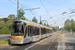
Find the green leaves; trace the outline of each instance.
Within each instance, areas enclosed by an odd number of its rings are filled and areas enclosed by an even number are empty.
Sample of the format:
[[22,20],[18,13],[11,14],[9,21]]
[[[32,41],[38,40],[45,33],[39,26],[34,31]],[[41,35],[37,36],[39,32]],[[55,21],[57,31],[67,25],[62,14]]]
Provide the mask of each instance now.
[[36,23],[39,21],[35,18],[37,17],[33,17],[32,21]]
[[5,33],[3,34],[10,33],[9,26],[12,26],[13,21],[9,19],[5,24],[4,20],[1,20],[0,23],[0,34],[2,34]]
[[14,14],[10,14],[8,17],[8,19],[13,19],[11,20],[15,19],[15,15]]
[[43,25],[42,21],[40,21],[40,25],[41,23]]
[[53,27],[53,30],[56,31],[57,31],[57,29]]
[[64,29],[68,31],[70,31],[72,29],[74,32],[75,30],[75,22],[72,18],[71,20],[67,19],[64,24]]
[[24,14],[25,14],[24,10],[20,8],[18,11],[19,15],[18,13],[18,19],[23,19],[24,18]]

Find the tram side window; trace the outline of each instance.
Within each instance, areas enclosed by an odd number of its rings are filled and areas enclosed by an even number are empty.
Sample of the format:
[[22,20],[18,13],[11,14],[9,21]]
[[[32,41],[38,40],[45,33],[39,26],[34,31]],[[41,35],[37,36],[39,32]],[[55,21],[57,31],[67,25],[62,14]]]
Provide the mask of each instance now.
[[44,28],[41,28],[41,33],[44,34]]
[[48,32],[49,34],[49,29]]
[[33,35],[39,35],[39,28],[37,27],[33,27]]
[[44,27],[44,34],[46,34],[46,29]]
[[37,27],[36,26],[35,31],[36,35],[39,35],[39,28]]
[[22,33],[24,33],[24,29],[22,24]]
[[35,35],[35,27],[33,27],[33,35]]
[[48,29],[46,29],[46,33],[48,33]]
[[43,34],[43,28],[41,28],[41,34]]
[[28,26],[28,37],[30,33],[30,26]]
[[27,28],[26,26],[25,33],[25,38],[27,34]]
[[33,34],[33,26],[30,26],[30,36],[34,35]]
[[50,33],[52,33],[52,30],[50,30]]
[[52,30],[50,30],[50,33],[52,33]]
[[46,30],[47,29],[43,28],[43,34],[46,34]]

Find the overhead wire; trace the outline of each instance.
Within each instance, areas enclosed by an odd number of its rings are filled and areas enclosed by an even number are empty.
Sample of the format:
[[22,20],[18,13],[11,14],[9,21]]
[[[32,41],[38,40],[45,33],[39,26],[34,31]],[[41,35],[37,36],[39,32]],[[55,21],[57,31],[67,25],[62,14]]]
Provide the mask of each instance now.
[[[52,18],[46,8],[41,0],[40,1],[46,11],[50,17],[49,19]],[[53,20],[55,24],[57,23]]]
[[52,18],[44,5],[41,0],[40,1],[46,11],[50,17],[51,18]]
[[[30,8],[27,6],[23,6],[26,4],[22,5],[19,1],[19,4],[24,8]],[[39,16],[33,12],[30,11],[32,15],[34,15]],[[13,2],[11,3],[18,5],[16,3],[10,0],[9,1],[11,2]],[[18,2],[16,0],[14,1]]]
[[13,2],[11,3],[18,5],[16,3],[10,0],[9,1],[11,2]]
[[61,6],[61,5],[51,2],[44,0],[42,0],[48,3],[53,4],[57,6]]

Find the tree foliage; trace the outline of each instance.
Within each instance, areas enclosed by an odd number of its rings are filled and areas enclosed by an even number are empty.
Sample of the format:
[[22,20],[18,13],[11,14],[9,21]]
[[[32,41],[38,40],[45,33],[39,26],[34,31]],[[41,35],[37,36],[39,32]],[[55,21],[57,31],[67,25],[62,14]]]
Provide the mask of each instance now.
[[23,20],[27,20],[26,17],[22,17],[24,18],[20,18]]
[[47,24],[48,27],[51,27],[49,26],[51,25]]
[[65,30],[70,31],[72,28],[72,31],[75,31],[75,22],[72,18],[71,20],[67,19],[64,24],[64,28]]
[[16,18],[20,19],[24,19],[24,14],[25,14],[24,10],[20,8],[18,11],[18,17]]
[[5,23],[2,19],[0,22],[0,32],[3,32],[3,30]]
[[58,31],[57,30],[54,26],[53,29],[54,31]]
[[15,15],[14,14],[10,14],[8,17],[8,19],[15,19]]
[[42,21],[40,21],[40,25],[41,23],[43,25]]
[[45,22],[44,25],[45,26],[47,26]]
[[33,17],[32,21],[36,23],[38,23],[38,19],[37,21],[36,17]]
[[12,32],[9,30],[9,26],[12,26],[13,21],[9,19],[6,23],[5,23],[3,19],[0,19],[0,34],[3,34],[4,32],[4,34]]

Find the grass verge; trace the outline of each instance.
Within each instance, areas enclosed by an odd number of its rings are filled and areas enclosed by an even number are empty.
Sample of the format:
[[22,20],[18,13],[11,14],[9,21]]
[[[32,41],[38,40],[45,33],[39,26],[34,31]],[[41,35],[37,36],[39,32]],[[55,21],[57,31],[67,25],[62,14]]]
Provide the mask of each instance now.
[[5,44],[10,42],[10,39],[3,39],[5,40],[0,40],[0,44]]

